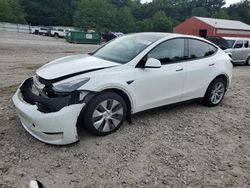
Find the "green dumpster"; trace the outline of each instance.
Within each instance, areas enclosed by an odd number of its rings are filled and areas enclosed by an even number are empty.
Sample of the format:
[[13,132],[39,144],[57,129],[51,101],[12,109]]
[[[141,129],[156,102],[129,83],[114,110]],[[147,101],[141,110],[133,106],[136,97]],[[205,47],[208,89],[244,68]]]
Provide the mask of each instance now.
[[89,33],[78,31],[70,31],[67,35],[66,37],[66,41],[70,43],[85,44],[100,44],[101,42],[101,37],[100,33],[97,32]]

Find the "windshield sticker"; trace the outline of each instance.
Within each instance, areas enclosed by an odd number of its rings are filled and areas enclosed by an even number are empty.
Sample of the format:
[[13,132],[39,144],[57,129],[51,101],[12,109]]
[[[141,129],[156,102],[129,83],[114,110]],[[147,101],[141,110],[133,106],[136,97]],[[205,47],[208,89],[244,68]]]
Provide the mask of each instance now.
[[144,40],[137,39],[136,42],[147,45],[150,45],[152,42]]

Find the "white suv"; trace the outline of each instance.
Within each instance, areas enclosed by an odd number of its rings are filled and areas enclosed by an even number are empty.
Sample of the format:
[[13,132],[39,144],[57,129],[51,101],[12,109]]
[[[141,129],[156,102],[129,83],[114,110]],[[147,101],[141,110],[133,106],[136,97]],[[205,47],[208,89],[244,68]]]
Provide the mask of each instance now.
[[227,40],[229,48],[224,51],[229,54],[229,56],[233,59],[233,63],[250,65],[250,38],[238,38],[226,37],[222,37]]
[[107,135],[117,130],[125,119],[130,120],[132,114],[152,108],[194,99],[201,99],[207,106],[216,106],[221,102],[227,89],[231,83],[232,71],[232,64],[228,55],[218,47],[204,39],[185,35],[162,33],[137,33],[120,37],[108,43],[91,53],[71,56],[52,61],[36,71],[36,75],[24,81],[13,97],[13,101],[15,105],[22,124],[28,132],[41,141],[52,144],[68,144],[77,141],[77,125],[86,127],[92,133],[98,135]]
[[63,29],[57,28],[58,29],[53,29],[50,31],[50,35],[57,38],[61,37],[63,37],[61,38],[66,37],[67,33],[71,30],[67,29]]

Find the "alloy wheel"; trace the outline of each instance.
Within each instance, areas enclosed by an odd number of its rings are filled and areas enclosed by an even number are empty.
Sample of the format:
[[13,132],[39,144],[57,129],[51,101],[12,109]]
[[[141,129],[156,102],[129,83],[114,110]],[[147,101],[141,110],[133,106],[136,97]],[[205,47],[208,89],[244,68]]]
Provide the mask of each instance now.
[[220,102],[222,99],[225,93],[225,87],[224,83],[220,82],[217,82],[214,86],[211,92],[211,101],[213,104],[217,104],[220,103]]
[[123,119],[124,111],[122,104],[118,101],[113,99],[108,99],[110,100],[105,100],[98,105],[97,106],[94,111],[92,117],[93,126],[99,131],[104,132],[109,132],[113,130],[121,123]]

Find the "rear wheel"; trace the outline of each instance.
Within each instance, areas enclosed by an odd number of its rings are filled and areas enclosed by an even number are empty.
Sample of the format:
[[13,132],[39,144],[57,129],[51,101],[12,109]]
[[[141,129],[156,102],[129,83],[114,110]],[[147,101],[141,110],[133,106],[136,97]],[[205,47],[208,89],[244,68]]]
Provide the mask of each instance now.
[[246,65],[250,66],[250,58],[249,56],[246,62]]
[[122,124],[126,116],[126,112],[127,108],[125,102],[121,96],[115,93],[111,92],[104,92],[96,96],[88,103],[84,112],[83,119],[84,126],[92,133],[96,135],[102,136],[110,134],[118,129]]
[[204,100],[204,104],[208,106],[217,106],[221,102],[224,97],[226,90],[226,83],[225,79],[219,78],[217,78],[210,84],[205,95]]

